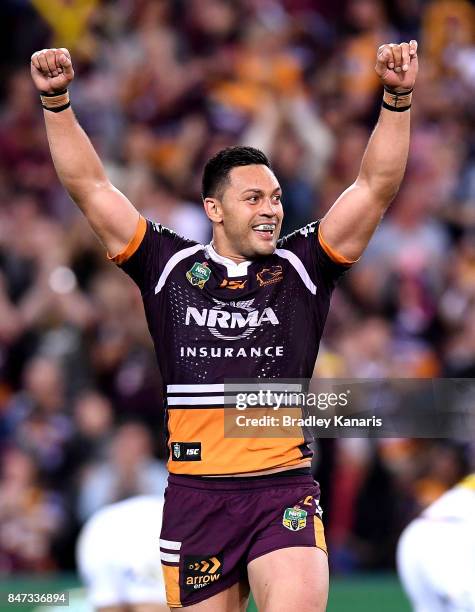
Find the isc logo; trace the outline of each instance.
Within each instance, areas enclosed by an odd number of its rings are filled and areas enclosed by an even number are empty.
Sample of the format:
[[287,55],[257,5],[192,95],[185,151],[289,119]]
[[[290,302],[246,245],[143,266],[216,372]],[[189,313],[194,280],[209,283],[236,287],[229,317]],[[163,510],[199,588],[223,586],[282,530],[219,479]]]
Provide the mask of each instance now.
[[171,461],[201,461],[201,442],[173,442],[171,450],[172,450],[171,457]]

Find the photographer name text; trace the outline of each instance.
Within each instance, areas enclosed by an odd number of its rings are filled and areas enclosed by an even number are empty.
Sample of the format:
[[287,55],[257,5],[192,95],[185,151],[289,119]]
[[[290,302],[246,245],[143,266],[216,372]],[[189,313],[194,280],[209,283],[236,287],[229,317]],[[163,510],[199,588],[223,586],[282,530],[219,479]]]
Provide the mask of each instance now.
[[250,417],[243,415],[237,416],[235,420],[238,427],[271,427],[275,428],[288,427],[316,427],[326,429],[333,427],[351,428],[360,427],[378,428],[383,426],[383,419],[374,416],[368,417],[348,417],[335,415],[331,417],[318,417],[315,415],[311,415],[304,417],[294,417],[282,414],[274,416],[264,415],[260,417]]

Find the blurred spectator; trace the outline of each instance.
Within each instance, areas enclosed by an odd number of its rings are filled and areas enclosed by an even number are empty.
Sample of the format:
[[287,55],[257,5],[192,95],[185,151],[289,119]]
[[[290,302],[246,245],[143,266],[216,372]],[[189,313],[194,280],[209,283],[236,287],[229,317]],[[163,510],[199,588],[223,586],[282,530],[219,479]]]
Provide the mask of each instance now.
[[58,361],[43,357],[35,357],[25,366],[24,385],[24,391],[15,395],[7,408],[6,417],[8,427],[14,438],[21,446],[29,451],[34,458],[37,466],[41,473],[51,485],[58,485],[65,457],[65,446],[72,433],[72,424],[69,416],[65,410],[64,380]]
[[65,518],[63,506],[59,495],[45,489],[39,484],[35,464],[35,458],[18,447],[12,447],[3,454],[0,481],[0,572],[3,574],[15,571],[33,572],[48,571],[55,568],[55,562],[51,553],[51,541],[58,533]]
[[112,442],[108,459],[96,465],[91,465],[88,470],[84,472],[80,486],[77,511],[81,521],[85,520],[97,510],[107,504],[136,495],[161,495],[166,485],[167,472],[163,463],[153,459],[151,436],[145,427],[137,423],[129,423],[121,426],[117,431]]
[[367,113],[373,101],[373,97],[378,88],[378,79],[373,68],[375,51],[383,41],[394,39],[395,32],[391,29],[386,16],[385,8],[381,0],[355,0],[348,3],[346,17],[349,34],[343,45],[344,49],[342,60],[342,90],[352,107],[351,114],[357,115]]
[[99,3],[99,0],[84,0],[80,2],[64,2],[60,0],[32,0],[33,5],[43,17],[52,29],[54,38],[53,43],[55,47],[68,47],[73,51],[85,53],[94,51],[89,47],[94,46],[95,40],[91,35],[88,26],[95,9]]
[[74,431],[66,447],[66,456],[63,475],[71,477],[77,474],[77,478],[72,478],[70,484],[74,489],[78,486],[80,477],[83,469],[87,464],[98,463],[106,459],[107,450],[110,443],[114,424],[114,416],[111,403],[106,397],[94,391],[85,391],[77,398],[74,408]]

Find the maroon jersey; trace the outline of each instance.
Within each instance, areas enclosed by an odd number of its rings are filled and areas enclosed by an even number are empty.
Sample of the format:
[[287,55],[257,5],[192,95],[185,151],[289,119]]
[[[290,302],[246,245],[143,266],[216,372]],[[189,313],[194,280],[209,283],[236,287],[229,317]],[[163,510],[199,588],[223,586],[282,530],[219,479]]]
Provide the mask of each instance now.
[[337,261],[334,255],[318,236],[318,222],[312,223],[279,240],[274,254],[238,264],[218,254],[211,244],[204,245],[182,238],[169,229],[141,218],[136,233],[126,250],[113,259],[136,283],[141,290],[146,316],[166,390],[166,420],[170,453],[168,467],[172,473],[200,475],[236,474],[297,465],[310,458],[311,452],[301,435],[291,438],[224,438],[224,379],[249,379],[311,378],[335,282],[348,266]]

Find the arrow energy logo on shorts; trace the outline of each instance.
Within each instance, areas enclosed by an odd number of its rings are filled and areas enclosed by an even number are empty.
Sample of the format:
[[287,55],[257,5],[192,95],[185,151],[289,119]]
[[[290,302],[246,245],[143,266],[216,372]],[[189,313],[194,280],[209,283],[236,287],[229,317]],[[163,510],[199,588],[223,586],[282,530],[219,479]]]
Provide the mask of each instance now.
[[186,555],[184,556],[184,564],[183,587],[187,592],[192,592],[207,586],[210,584],[219,580],[222,574],[223,560],[223,555],[205,556],[207,557]]

